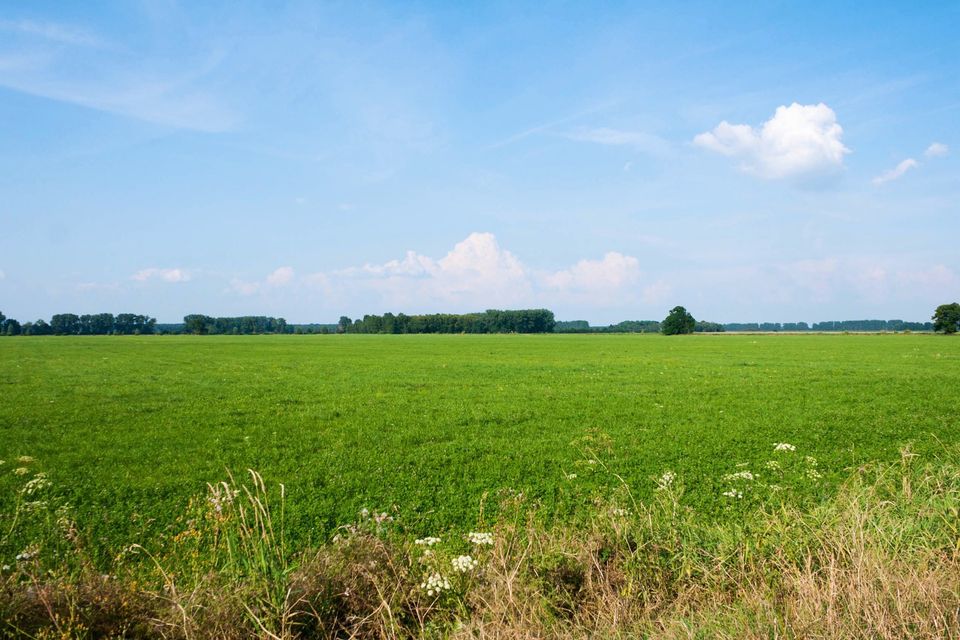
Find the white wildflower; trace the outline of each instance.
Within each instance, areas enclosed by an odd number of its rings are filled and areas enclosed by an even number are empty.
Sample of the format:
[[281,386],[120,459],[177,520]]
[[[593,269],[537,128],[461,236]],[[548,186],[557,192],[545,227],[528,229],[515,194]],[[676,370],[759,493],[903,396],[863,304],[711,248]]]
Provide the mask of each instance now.
[[25,467],[20,467],[15,469],[14,469],[13,473],[16,475],[21,476],[25,475],[29,473],[29,469]]
[[774,443],[774,451],[795,451],[796,449],[795,445],[790,444],[786,443]]
[[493,535],[491,533],[475,532],[470,532],[467,537],[469,541],[475,545],[494,545]]
[[743,495],[741,491],[734,489],[728,490],[730,491],[723,492],[722,496],[738,499],[742,499]]
[[743,480],[750,481],[754,480],[754,475],[749,471],[745,470],[731,474],[727,474],[723,479],[729,481],[734,480]]
[[814,468],[810,468],[806,470],[805,474],[809,479],[816,480],[821,479],[822,475]]
[[3,565],[1,569],[0,567],[0,571],[5,572],[7,572],[11,570],[11,566],[9,565]]
[[764,466],[765,468],[773,471],[777,471],[781,470],[781,466],[779,462],[772,460],[765,463]]
[[425,546],[430,547],[442,541],[439,537],[426,536],[428,537],[414,540],[416,545]]
[[15,557],[17,562],[26,562],[33,559],[38,555],[38,551],[36,547],[30,547],[25,549]]
[[805,456],[805,460],[806,464],[812,467],[816,467],[818,464],[817,459],[811,456]]
[[26,495],[32,495],[49,487],[52,483],[47,478],[45,473],[39,473],[24,485],[22,492]]
[[663,490],[667,489],[671,487],[676,477],[675,473],[671,471],[665,471],[660,477],[657,481],[657,490]]
[[454,570],[460,573],[467,573],[478,567],[478,561],[474,559],[469,555],[462,555],[455,558],[451,561]]
[[613,515],[620,517],[625,517],[631,515],[631,511],[629,509],[621,508],[614,508],[612,511]]
[[586,461],[588,465],[595,465],[599,462],[598,461],[594,459],[590,459]]
[[366,519],[369,517],[370,513],[369,509],[365,508],[363,508],[359,513],[361,519]]
[[576,473],[566,473],[564,474],[566,479],[571,480],[575,479],[578,477]]
[[25,456],[18,456],[17,461],[23,464],[28,464],[33,462],[36,460],[32,456],[28,456],[24,455]]
[[421,583],[420,587],[426,591],[428,596],[439,596],[442,592],[451,588],[449,581],[440,574],[438,573],[432,573],[425,581]]
[[378,514],[374,514],[374,520],[377,525],[382,524],[385,522],[393,522],[393,517],[386,512],[382,512]]

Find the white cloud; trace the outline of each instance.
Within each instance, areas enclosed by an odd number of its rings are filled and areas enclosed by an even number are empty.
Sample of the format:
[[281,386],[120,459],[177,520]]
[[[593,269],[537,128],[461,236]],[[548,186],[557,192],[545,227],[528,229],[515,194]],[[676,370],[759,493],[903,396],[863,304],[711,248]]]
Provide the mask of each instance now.
[[949,151],[949,147],[945,144],[937,142],[933,142],[926,150],[924,154],[927,157],[942,157],[948,155]]
[[294,269],[288,266],[278,268],[266,277],[266,285],[277,287],[287,285],[293,280],[294,274]]
[[616,252],[608,252],[600,259],[583,259],[566,268],[553,271],[533,269],[522,262],[511,252],[501,247],[493,234],[477,232],[458,243],[444,257],[437,259],[409,250],[403,258],[379,264],[370,264],[312,276],[326,275],[316,281],[329,294],[344,291],[373,293],[384,307],[407,311],[446,310],[467,311],[502,306],[550,306],[569,303],[581,303],[604,307],[621,307],[652,299],[661,294],[665,285],[658,283],[643,288],[639,259]]
[[189,272],[180,268],[148,268],[139,271],[130,278],[139,282],[145,282],[149,280],[160,280],[164,282],[173,283],[185,282],[190,280],[191,276]]
[[774,115],[758,129],[746,124],[733,124],[723,121],[710,132],[701,133],[694,138],[694,144],[729,157],[740,159],[740,170],[768,179],[811,176],[836,171],[842,167],[844,156],[851,151],[841,141],[843,130],[837,122],[835,112],[825,104],[805,105],[794,103],[789,106],[778,106]]
[[886,171],[872,180],[873,184],[878,186],[897,179],[903,176],[908,171],[919,166],[918,162],[912,158],[907,158],[899,163],[895,168]]
[[548,274],[543,279],[544,284],[549,288],[580,292],[618,291],[635,284],[639,279],[641,274],[638,260],[634,257],[624,255],[617,252],[609,252],[600,260],[581,260],[571,267],[567,269]]

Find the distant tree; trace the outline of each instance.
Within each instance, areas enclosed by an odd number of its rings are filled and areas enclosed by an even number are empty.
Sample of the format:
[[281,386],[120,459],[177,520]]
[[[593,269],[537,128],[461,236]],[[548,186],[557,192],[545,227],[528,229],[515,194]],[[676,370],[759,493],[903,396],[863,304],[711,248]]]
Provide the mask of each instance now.
[[932,318],[934,321],[934,331],[940,332],[941,331],[947,334],[952,334],[960,330],[960,304],[956,302],[948,304],[944,304],[937,307]]
[[692,315],[682,306],[677,306],[672,309],[661,324],[661,332],[666,335],[688,334],[693,333],[696,327],[696,321]]
[[192,314],[184,317],[184,332],[200,335],[208,333],[209,329],[209,322],[213,319],[206,316],[198,314]]
[[81,325],[79,316],[67,313],[68,314],[57,314],[52,316],[50,324],[51,332],[57,335],[75,335],[79,333]]
[[345,333],[349,331],[353,323],[353,321],[347,316],[341,316],[338,322],[337,329],[337,333]]
[[16,320],[12,318],[7,318],[0,326],[0,331],[4,335],[10,336],[21,335],[21,324]]
[[2,324],[6,318],[6,316],[0,310],[0,324]]

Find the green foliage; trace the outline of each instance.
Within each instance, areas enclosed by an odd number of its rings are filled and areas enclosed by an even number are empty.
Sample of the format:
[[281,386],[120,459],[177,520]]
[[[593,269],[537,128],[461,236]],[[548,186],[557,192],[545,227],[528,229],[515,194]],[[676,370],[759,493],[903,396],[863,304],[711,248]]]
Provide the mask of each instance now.
[[545,309],[532,309],[528,310],[488,310],[483,313],[412,315],[386,313],[384,316],[368,315],[354,321],[345,316],[341,316],[338,326],[338,333],[365,333],[412,334],[435,333],[548,333],[553,331],[556,323],[552,312]]
[[665,335],[676,335],[693,333],[696,327],[696,321],[692,315],[682,306],[677,306],[670,310],[668,315],[661,324],[661,332]]
[[943,304],[937,307],[932,318],[934,321],[934,330],[938,332],[943,332],[949,334],[956,333],[960,328],[960,303]]

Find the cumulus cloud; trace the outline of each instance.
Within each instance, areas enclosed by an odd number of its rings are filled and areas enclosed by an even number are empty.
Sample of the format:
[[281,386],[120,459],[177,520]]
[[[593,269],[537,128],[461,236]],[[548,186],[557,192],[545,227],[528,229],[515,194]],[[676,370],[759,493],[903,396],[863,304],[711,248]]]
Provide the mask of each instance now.
[[130,278],[139,282],[146,282],[152,280],[158,280],[170,283],[177,283],[189,281],[192,278],[189,272],[181,268],[147,268],[139,271]]
[[293,268],[288,266],[276,268],[266,279],[266,285],[277,287],[287,285],[293,280],[294,274]]
[[903,176],[906,172],[919,166],[918,162],[912,158],[907,158],[899,163],[895,168],[886,171],[872,180],[873,184],[878,186],[897,179]]
[[566,268],[549,270],[531,268],[510,251],[502,247],[493,233],[475,232],[457,244],[442,257],[436,258],[408,250],[402,258],[376,264],[369,264],[309,276],[300,281],[331,296],[373,294],[385,308],[410,310],[445,309],[464,311],[501,306],[546,306],[577,302],[606,307],[622,306],[659,297],[665,287],[661,284],[648,285],[645,291],[638,258],[611,251],[599,259],[583,259]]
[[492,304],[511,304],[521,301],[530,290],[531,283],[527,270],[512,253],[500,247],[494,235],[490,233],[472,233],[441,258],[436,259],[410,251],[401,259],[379,264],[366,264],[361,267],[345,269],[334,272],[335,277],[349,279],[353,285],[373,290],[379,293],[386,303],[406,305],[413,301],[422,304],[429,302],[442,302],[456,305],[474,300]]
[[842,167],[844,156],[851,152],[841,141],[843,131],[833,110],[824,104],[804,105],[794,103],[789,106],[779,106],[772,117],[758,128],[745,124],[733,124],[723,121],[711,131],[699,134],[694,139],[694,144],[708,150],[739,160],[741,170],[768,179],[803,177],[833,172]]
[[945,144],[937,142],[934,142],[927,148],[924,154],[927,157],[942,157],[948,155],[949,151],[949,147]]
[[636,257],[627,256],[617,252],[609,252],[600,260],[581,260],[569,268],[548,274],[542,278],[548,288],[594,293],[601,291],[618,291],[637,282],[641,275],[639,263]]

